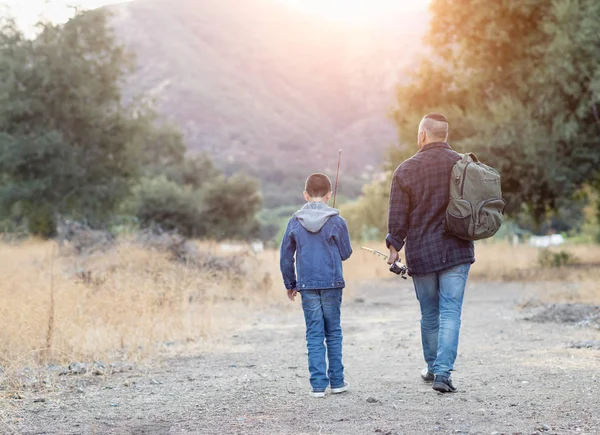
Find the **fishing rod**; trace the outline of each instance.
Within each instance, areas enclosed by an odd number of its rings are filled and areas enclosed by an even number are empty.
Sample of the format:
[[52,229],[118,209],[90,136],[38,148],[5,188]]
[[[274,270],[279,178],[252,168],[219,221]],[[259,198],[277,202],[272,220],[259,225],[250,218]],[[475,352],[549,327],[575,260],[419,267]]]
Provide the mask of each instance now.
[[[405,275],[408,271],[407,266],[403,264],[400,260],[399,260],[392,264],[389,270],[394,273],[401,276],[403,279],[407,279]],[[382,258],[386,261],[388,260],[388,256],[376,250],[362,246],[361,249],[365,250],[374,254]]]
[[341,159],[342,150],[340,148],[338,155],[338,159],[336,177],[334,192],[333,204],[333,208],[335,208],[336,204],[337,191],[338,187],[339,179],[339,175]]

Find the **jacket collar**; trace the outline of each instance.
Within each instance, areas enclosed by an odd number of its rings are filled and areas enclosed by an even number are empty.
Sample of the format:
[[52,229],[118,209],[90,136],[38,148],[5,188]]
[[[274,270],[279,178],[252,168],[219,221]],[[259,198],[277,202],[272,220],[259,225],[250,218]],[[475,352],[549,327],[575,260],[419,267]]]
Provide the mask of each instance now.
[[432,142],[422,147],[419,151],[420,152],[430,149],[435,148],[443,148],[452,149],[448,143],[444,142]]

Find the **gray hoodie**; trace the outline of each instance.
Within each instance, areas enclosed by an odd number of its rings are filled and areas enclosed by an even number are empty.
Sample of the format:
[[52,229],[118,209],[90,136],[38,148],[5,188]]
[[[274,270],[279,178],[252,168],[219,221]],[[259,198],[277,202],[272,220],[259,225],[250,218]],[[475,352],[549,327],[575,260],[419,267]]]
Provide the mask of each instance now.
[[306,230],[312,233],[318,233],[328,221],[333,216],[339,215],[339,210],[330,207],[324,203],[318,202],[312,202],[306,204],[298,211],[294,215]]

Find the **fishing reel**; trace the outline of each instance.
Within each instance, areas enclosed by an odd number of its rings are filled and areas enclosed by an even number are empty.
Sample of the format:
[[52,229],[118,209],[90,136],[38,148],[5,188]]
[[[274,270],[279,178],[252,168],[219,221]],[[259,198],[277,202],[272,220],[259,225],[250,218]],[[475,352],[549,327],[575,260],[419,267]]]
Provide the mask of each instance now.
[[407,266],[403,264],[400,260],[399,260],[394,263],[391,266],[389,270],[397,275],[400,275],[403,279],[407,279],[406,275],[408,271]]
[[[408,279],[405,275],[409,272],[407,266],[403,264],[400,260],[399,260],[392,264],[389,270],[397,275],[399,275],[404,279]],[[363,246],[360,248],[378,256],[386,261],[388,260],[388,256],[376,250]]]

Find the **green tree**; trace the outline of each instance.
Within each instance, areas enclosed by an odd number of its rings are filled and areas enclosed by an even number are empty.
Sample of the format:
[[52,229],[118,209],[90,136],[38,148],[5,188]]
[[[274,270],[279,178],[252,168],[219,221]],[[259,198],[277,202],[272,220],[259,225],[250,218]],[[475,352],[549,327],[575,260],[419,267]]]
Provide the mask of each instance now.
[[243,176],[235,176],[228,179],[221,174],[204,184],[200,190],[191,184],[183,185],[169,179],[164,175],[153,178],[145,178],[134,190],[133,198],[126,207],[127,211],[136,216],[142,228],[160,228],[167,231],[176,231],[180,234],[189,237],[217,239],[250,239],[259,237],[261,228],[256,216],[262,204],[257,181]]
[[4,210],[28,220],[32,232],[50,236],[53,231],[53,215],[63,213],[85,218],[91,222],[102,222],[128,194],[132,180],[137,179],[139,151],[134,146],[137,123],[134,111],[123,104],[120,85],[132,64],[131,59],[116,41],[105,12],[99,10],[79,14],[62,26],[43,23],[40,35],[34,40],[27,40],[11,21],[2,21],[0,31],[0,203]]
[[205,154],[197,154],[192,156],[187,156],[183,162],[176,175],[172,173],[171,178],[180,184],[192,186],[195,189],[200,189],[207,183],[221,176],[222,176],[222,171],[215,167],[211,159]]
[[360,200],[343,205],[340,209],[341,213],[347,221],[351,238],[355,240],[366,240],[375,239],[380,240],[384,239],[387,232],[387,217],[389,198],[390,183],[387,181],[382,181],[376,180],[365,186]]
[[135,215],[143,227],[158,225],[167,230],[175,230],[187,236],[222,238],[247,238],[259,236],[256,214],[261,205],[258,183],[252,179],[236,176],[227,179],[205,154],[187,156],[183,133],[179,128],[159,118],[155,111],[141,99],[125,105],[121,90],[134,62],[117,42],[104,10],[79,13],[64,25],[41,24],[40,35],[35,40],[27,40],[12,21],[0,21],[0,207],[2,214],[15,222],[27,225],[31,233],[47,236],[54,234],[57,215],[65,214],[97,226],[107,223],[119,206]]
[[162,121],[156,112],[150,108],[145,108],[141,114],[136,120],[137,126],[135,139],[140,151],[139,163],[143,169],[144,175],[149,177],[158,176],[162,174],[176,173],[180,173],[186,158],[186,147],[183,134],[178,126]]
[[239,175],[230,178],[220,177],[206,184],[202,191],[203,204],[202,217],[207,229],[207,234],[210,238],[219,239],[243,239],[258,238],[260,234],[260,225],[256,216],[262,204],[262,199],[259,192],[258,182],[254,179]]
[[189,186],[183,186],[168,180],[164,175],[153,179],[143,179],[139,186],[134,189],[134,198],[131,212],[137,217],[142,228],[151,228],[158,227],[166,231],[175,231],[186,237],[202,237],[206,235],[207,229],[201,214],[202,200],[199,192],[194,190]]
[[503,193],[508,202],[508,211],[515,213],[525,206],[537,223],[541,223],[548,211],[559,207],[562,199],[569,198],[597,174],[600,161],[598,142],[600,133],[600,2],[593,0],[530,0],[519,2],[508,0],[433,0],[431,28],[426,40],[430,49],[413,76],[410,84],[398,87],[395,115],[404,147],[392,152],[393,165],[398,164],[406,154],[406,143],[413,143],[418,120],[427,112],[438,111],[445,112],[451,123],[451,142],[457,150],[474,152],[501,172]]

